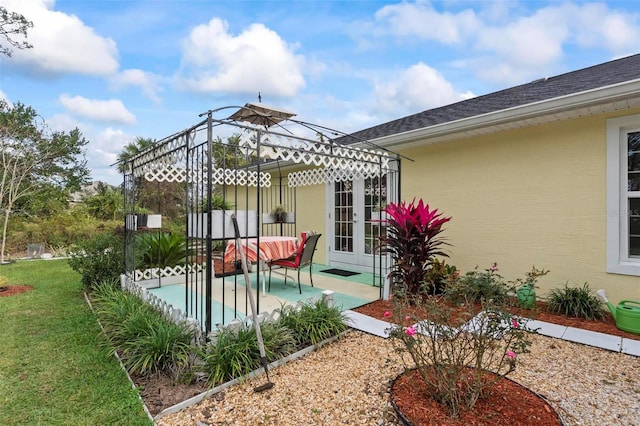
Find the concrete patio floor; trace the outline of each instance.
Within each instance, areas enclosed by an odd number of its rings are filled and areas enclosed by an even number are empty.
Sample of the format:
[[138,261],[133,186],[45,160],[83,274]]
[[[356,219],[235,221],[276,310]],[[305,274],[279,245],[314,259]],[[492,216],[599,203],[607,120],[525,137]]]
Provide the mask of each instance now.
[[[313,287],[311,287],[308,268],[301,270],[301,295],[296,281],[298,272],[290,270],[286,285],[281,271],[274,271],[271,278],[271,288],[269,292],[269,274],[267,269],[264,275],[253,272],[249,274],[259,312],[270,313],[284,305],[290,305],[320,297],[324,290],[333,290],[334,305],[345,311],[365,304],[380,298],[380,287],[373,286],[373,273],[362,272],[349,277],[345,277],[321,272],[332,267],[325,265],[313,264]],[[212,293],[212,324],[227,324],[236,318],[241,319],[251,314],[243,273],[214,279]],[[185,284],[171,284],[148,290],[176,308],[185,311]],[[202,312],[203,298],[201,292],[191,291],[190,300],[200,301],[195,304],[200,319],[204,316]],[[256,281],[258,279],[259,295],[257,294]],[[263,278],[265,287],[263,292]]]

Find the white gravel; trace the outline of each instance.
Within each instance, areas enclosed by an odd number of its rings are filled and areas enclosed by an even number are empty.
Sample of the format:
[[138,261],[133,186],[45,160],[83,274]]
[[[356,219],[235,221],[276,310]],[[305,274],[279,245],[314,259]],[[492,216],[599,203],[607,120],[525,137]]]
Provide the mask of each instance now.
[[[188,425],[371,425],[379,426],[399,424],[389,403],[389,382],[403,371],[403,366],[394,352],[390,341],[354,330],[349,332],[343,339],[269,372],[275,387],[262,393],[255,393],[252,389],[267,381],[264,376],[242,383],[185,410],[159,419],[156,424],[163,426]],[[640,425],[640,358],[542,336],[532,336],[531,354],[520,355],[518,368],[509,377],[544,396],[557,410],[568,425]]]

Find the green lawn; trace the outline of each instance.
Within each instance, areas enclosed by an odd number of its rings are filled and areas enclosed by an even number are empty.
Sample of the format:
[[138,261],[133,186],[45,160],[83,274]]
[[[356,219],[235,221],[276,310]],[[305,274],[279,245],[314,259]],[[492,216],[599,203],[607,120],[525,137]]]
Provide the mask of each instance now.
[[80,276],[69,268],[65,260],[25,261],[0,266],[0,275],[8,278],[9,284],[33,286],[36,290],[10,297],[0,297],[0,425],[148,425],[153,424],[146,415],[137,393],[131,386],[115,358],[106,354],[106,350],[100,346],[99,327],[83,297]]

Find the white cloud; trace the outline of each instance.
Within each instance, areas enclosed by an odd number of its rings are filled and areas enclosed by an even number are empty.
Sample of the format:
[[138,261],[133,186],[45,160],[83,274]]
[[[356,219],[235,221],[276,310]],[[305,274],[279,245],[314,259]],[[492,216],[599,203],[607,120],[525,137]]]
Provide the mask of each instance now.
[[87,154],[88,165],[92,172],[92,179],[109,183],[113,185],[118,185],[122,183],[122,176],[117,170],[117,166],[112,165],[117,162],[118,156],[126,144],[130,143],[135,137],[119,129],[108,127],[97,132],[93,130],[90,131],[91,137],[90,147]]
[[463,94],[456,92],[451,84],[436,70],[423,63],[419,63],[401,72],[396,80],[375,84],[375,110],[391,115],[395,118],[407,114],[456,102],[474,96],[468,92]]
[[403,2],[398,4],[384,6],[376,12],[375,18],[388,26],[388,31],[394,35],[416,37],[426,40],[435,40],[445,44],[450,44],[462,42],[481,25],[474,11],[469,9],[454,14],[447,12],[439,13],[429,3],[423,2],[411,3]]
[[[455,12],[439,11],[428,1],[418,1],[414,3],[405,2],[382,7],[377,11],[375,24],[369,26],[369,33],[373,39],[390,35],[422,45],[427,49],[434,48],[427,43],[431,42],[468,49],[468,63],[483,80],[505,85],[519,83],[564,70],[562,66],[569,48],[603,49],[610,52],[613,58],[636,52],[640,41],[640,14],[616,9],[614,5],[599,3],[568,2],[561,4],[554,4],[528,11],[525,4],[496,2],[477,3],[472,7]],[[368,46],[376,46],[375,42],[369,42]],[[382,43],[388,40],[379,39]]]
[[302,56],[294,54],[296,46],[287,44],[277,33],[260,24],[253,24],[236,36],[229,33],[227,22],[214,17],[208,24],[195,27],[183,44],[183,56],[181,84],[190,90],[203,92],[256,93],[260,92],[274,96],[291,97],[297,94],[305,85],[302,68],[306,64]]
[[486,27],[478,36],[476,47],[497,53],[504,60],[510,64],[516,64],[523,67],[539,67],[555,62],[562,57],[562,44],[566,41],[569,34],[565,17],[559,14],[557,10],[543,9],[530,17],[520,18],[505,26],[495,27]]
[[54,131],[64,132],[68,132],[76,128],[82,129],[82,124],[77,119],[66,114],[56,114],[46,119],[47,126]]
[[21,14],[35,25],[29,29],[27,40],[34,48],[21,50],[15,49],[13,53],[13,61],[19,65],[26,67],[32,72],[40,74],[56,74],[76,73],[90,75],[107,75],[114,72],[118,69],[118,54],[115,42],[111,39],[100,36],[91,28],[85,25],[78,17],[54,10],[55,0],[3,0],[3,4],[7,9]]
[[129,69],[121,72],[111,78],[111,85],[117,90],[121,89],[128,86],[132,86],[140,88],[144,96],[151,100],[156,104],[160,104],[162,99],[158,96],[158,92],[162,90],[160,84],[161,78],[155,74],[138,69]]
[[135,116],[126,109],[120,100],[115,99],[107,100],[94,100],[85,98],[81,96],[72,97],[63,93],[59,98],[60,103],[70,112],[79,117],[87,118],[95,121],[128,124],[134,124],[136,120]]
[[585,48],[603,47],[615,54],[628,53],[635,53],[640,42],[640,28],[638,24],[640,17],[638,13],[621,12],[609,9],[606,4],[600,3],[585,4],[581,7],[574,5],[565,5],[562,9],[565,16],[570,17],[568,21],[575,33],[575,40],[578,45]]
[[475,69],[479,70],[478,75],[485,80],[504,83],[517,83],[550,75],[556,71],[557,64],[561,63],[565,56],[565,50],[574,46],[590,49],[598,48],[608,50],[614,57],[635,52],[640,41],[640,29],[637,23],[640,15],[636,14],[622,13],[609,9],[606,4],[598,3],[578,4],[569,3],[559,6],[551,6],[539,9],[534,14],[514,19],[506,25],[486,26],[478,35],[476,46],[481,50],[493,53],[497,57],[489,57],[475,60]]

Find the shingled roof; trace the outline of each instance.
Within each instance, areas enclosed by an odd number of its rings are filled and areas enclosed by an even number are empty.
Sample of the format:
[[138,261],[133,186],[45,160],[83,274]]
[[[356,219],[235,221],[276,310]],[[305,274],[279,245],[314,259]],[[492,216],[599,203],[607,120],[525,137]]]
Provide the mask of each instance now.
[[634,55],[548,78],[544,78],[525,84],[444,106],[424,111],[359,131],[352,134],[357,140],[373,140],[401,133],[427,128],[481,115],[500,111],[550,100],[640,79],[640,54]]

